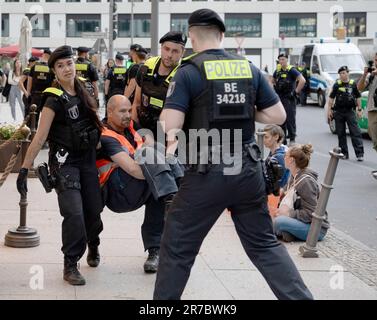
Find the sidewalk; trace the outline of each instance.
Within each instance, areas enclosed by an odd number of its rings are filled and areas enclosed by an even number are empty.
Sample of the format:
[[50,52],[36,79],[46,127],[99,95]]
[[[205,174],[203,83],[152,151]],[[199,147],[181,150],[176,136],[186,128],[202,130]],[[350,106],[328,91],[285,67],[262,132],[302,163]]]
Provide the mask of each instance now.
[[[101,264],[97,269],[86,266],[86,254],[81,261],[81,270],[88,283],[81,287],[70,286],[62,279],[61,226],[62,219],[59,214],[55,192],[46,194],[37,178],[28,180],[28,214],[27,225],[37,229],[41,239],[41,245],[35,248],[19,249],[4,246],[4,237],[9,228],[19,226],[19,196],[15,186],[17,174],[11,174],[0,191],[0,299],[151,299],[154,287],[155,275],[145,274],[142,267],[147,255],[143,250],[140,229],[143,219],[143,208],[131,213],[117,214],[106,209],[103,213],[104,230],[101,236]],[[276,299],[260,274],[250,262],[242,248],[229,215],[223,214],[204,242],[196,261],[182,299]],[[362,262],[357,259],[358,268],[353,268],[352,264],[335,261],[334,257],[342,259],[342,255],[333,247],[339,237],[339,232],[332,232],[320,246],[320,259],[304,259],[298,255],[299,244],[286,244],[287,249],[295,262],[304,280],[316,299],[377,299],[376,279],[373,275],[377,266],[370,261],[366,261],[372,275],[369,284],[355,269],[364,274]],[[331,284],[338,283],[330,269],[340,265],[344,267],[344,274],[338,276],[338,281],[344,276],[344,289],[332,289]],[[44,270],[43,290],[33,290],[30,285],[36,270]],[[352,243],[353,247],[368,252],[368,248],[360,248],[359,244],[352,239],[343,239],[340,243]],[[357,257],[347,246],[345,255],[350,261]],[[45,160],[45,149],[36,163]],[[364,259],[370,259],[374,252],[370,251]]]

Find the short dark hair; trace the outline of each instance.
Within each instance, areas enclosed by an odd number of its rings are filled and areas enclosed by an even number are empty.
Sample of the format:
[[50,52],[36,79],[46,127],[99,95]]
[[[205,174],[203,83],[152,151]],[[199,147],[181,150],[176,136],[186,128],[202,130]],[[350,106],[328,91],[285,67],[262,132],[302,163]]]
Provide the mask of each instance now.
[[284,57],[288,59],[288,55],[285,53],[281,53],[278,55],[278,59],[282,57]]

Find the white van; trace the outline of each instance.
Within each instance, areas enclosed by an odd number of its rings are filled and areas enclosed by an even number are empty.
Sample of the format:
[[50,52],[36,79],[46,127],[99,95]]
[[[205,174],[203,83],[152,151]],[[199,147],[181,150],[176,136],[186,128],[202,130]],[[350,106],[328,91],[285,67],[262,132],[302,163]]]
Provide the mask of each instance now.
[[350,71],[350,78],[357,81],[363,73],[366,64],[362,54],[358,47],[352,43],[347,42],[342,42],[335,40],[325,40],[321,39],[319,43],[312,43],[303,46],[302,52],[300,58],[300,62],[305,62],[307,67],[310,72],[310,98],[319,104],[319,106],[324,107],[328,96],[334,83],[338,78],[338,74],[337,72],[340,67],[346,65]]

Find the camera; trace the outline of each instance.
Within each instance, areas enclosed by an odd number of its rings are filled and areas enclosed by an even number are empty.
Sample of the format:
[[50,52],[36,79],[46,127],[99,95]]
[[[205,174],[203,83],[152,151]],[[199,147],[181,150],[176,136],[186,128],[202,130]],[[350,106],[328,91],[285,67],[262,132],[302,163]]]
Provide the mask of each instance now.
[[368,73],[372,73],[375,69],[373,66],[373,61],[368,61]]
[[283,177],[284,173],[284,168],[278,163],[277,159],[276,159],[272,157],[273,158],[271,158],[265,162],[265,168],[264,172],[266,184],[266,190],[267,194],[272,194],[278,197],[280,193],[280,189],[279,180]]

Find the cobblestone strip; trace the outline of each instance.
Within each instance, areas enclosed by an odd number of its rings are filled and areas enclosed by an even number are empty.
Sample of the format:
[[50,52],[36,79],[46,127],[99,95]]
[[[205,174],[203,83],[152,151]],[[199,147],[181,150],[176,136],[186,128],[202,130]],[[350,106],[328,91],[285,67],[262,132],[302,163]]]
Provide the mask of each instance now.
[[342,264],[346,269],[368,285],[377,290],[377,253],[374,249],[369,248],[338,231],[336,232],[329,230],[324,241],[318,244],[318,250],[328,257]]

